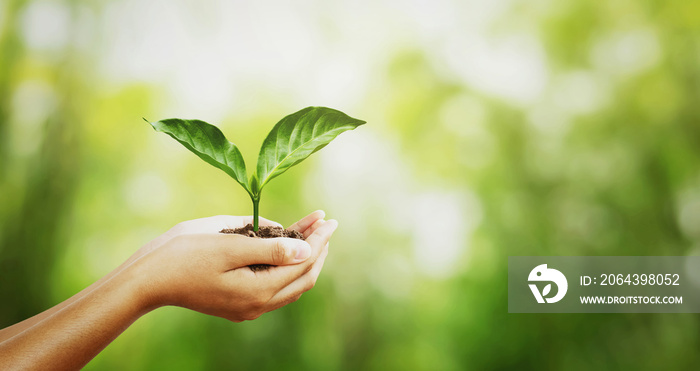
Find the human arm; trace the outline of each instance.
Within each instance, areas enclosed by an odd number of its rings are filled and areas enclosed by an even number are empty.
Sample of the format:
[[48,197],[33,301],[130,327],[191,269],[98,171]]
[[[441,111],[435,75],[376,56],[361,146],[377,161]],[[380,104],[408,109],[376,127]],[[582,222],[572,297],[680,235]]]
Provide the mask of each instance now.
[[[165,305],[176,305],[236,321],[251,319],[294,300],[306,289],[312,285],[327,253],[327,242],[337,224],[333,221],[324,222],[313,214],[293,226],[305,235],[307,242],[288,239],[252,239],[242,236],[213,233],[188,233],[184,230],[157,239],[158,244],[150,244],[141,249],[121,267],[57,308],[53,308],[31,326],[0,343],[0,363],[9,368],[74,369],[83,366],[138,318],[149,311]],[[310,256],[301,262],[295,261],[294,256],[307,243],[311,247]],[[262,272],[252,272],[247,265],[256,263],[279,265]],[[297,290],[283,290],[292,284]]]
[[[78,300],[106,282],[143,255],[162,245],[173,237],[185,234],[202,233],[215,233],[224,228],[237,228],[252,223],[252,216],[231,216],[223,215],[186,221],[178,224],[163,234],[143,246],[115,269],[92,284],[66,300],[38,314],[18,323],[0,330],[0,343],[24,331]],[[321,219],[326,215],[321,211],[315,211],[292,226],[299,229],[299,223],[303,224]],[[258,222],[264,226],[280,226],[279,224],[261,217]]]

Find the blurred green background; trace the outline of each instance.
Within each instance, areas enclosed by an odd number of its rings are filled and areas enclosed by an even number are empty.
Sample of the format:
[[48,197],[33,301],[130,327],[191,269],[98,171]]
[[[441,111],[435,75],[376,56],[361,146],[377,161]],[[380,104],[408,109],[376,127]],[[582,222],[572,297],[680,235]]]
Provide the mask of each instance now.
[[621,370],[695,369],[700,361],[700,318],[695,314],[533,315],[507,314],[507,255],[686,255],[700,252],[700,1],[419,0],[262,2],[173,0],[53,1],[4,0],[0,8],[0,327],[10,325],[60,302],[116,267],[140,246],[180,221],[219,214],[249,215],[251,206],[246,193],[222,172],[201,161],[165,135],[155,133],[142,119],[198,118],[220,126],[251,164],[266,133],[281,117],[309,105],[326,105],[367,121],[367,125],[346,134],[265,188],[260,213],[287,225],[319,207],[341,222],[318,285],[295,303],[251,322],[236,324],[177,308],[165,308],[144,316],[86,367],[97,370],[199,369],[322,370]]

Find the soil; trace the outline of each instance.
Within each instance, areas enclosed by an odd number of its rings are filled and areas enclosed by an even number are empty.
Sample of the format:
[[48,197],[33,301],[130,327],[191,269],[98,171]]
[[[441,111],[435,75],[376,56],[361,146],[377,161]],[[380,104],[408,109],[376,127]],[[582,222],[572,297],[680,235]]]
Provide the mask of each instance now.
[[[259,226],[259,229],[256,233],[252,224],[249,224],[243,227],[234,229],[222,229],[219,233],[234,234],[239,234],[254,238],[269,238],[284,237],[289,238],[304,239],[302,234],[300,232],[293,230],[288,230],[281,227],[269,226]],[[263,264],[249,265],[249,268],[255,272],[268,269],[271,265]]]

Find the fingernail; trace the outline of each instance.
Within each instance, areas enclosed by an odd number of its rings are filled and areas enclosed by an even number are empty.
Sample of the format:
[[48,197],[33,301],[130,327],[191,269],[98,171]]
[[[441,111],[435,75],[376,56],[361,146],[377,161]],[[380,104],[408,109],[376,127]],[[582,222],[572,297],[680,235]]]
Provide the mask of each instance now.
[[300,241],[296,244],[296,248],[297,252],[295,258],[296,261],[306,260],[311,254],[311,248],[309,244],[305,242],[301,241]]
[[334,224],[334,226],[332,228],[334,232],[337,228],[338,226],[338,221],[334,219],[331,219],[326,222]]

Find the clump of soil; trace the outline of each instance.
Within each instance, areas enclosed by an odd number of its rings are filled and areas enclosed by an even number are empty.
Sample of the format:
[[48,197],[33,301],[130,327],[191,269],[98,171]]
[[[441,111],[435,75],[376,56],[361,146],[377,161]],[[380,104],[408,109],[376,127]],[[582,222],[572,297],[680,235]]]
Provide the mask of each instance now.
[[[260,226],[256,233],[252,224],[249,224],[243,227],[234,229],[222,229],[219,233],[232,234],[239,234],[254,238],[271,238],[282,237],[289,238],[304,239],[303,235],[299,232],[294,230],[288,230],[281,227],[271,226]],[[255,272],[268,269],[271,265],[263,264],[249,265],[250,269]]]

